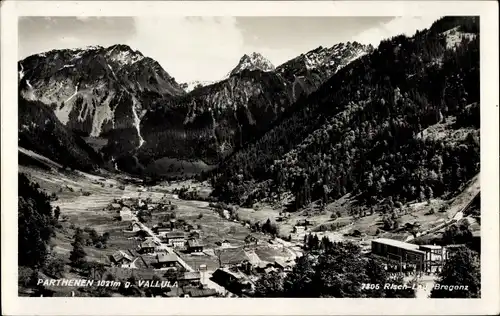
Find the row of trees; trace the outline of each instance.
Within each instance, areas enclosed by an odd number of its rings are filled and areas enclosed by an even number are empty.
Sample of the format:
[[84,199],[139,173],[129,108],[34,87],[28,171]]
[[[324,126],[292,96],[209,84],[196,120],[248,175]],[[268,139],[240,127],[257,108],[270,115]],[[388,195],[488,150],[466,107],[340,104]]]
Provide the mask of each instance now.
[[[291,271],[285,275],[277,272],[272,272],[264,275],[256,282],[255,293],[256,297],[298,297],[377,298],[383,297],[390,298],[412,298],[416,295],[414,283],[405,283],[402,276],[398,275],[394,276],[387,273],[383,263],[377,259],[361,255],[359,247],[347,242],[338,243],[329,241],[324,237],[320,242],[310,234],[306,239],[305,249],[313,250],[296,259],[296,264]],[[481,294],[481,280],[478,254],[465,247],[456,250],[452,256],[447,260],[431,292],[431,298],[478,298]],[[401,289],[385,288],[385,284],[400,285],[407,285]]]
[[[372,258],[367,258],[362,255],[359,246],[349,243],[334,243],[330,242],[327,247],[320,251],[318,255],[307,253],[297,259],[292,271],[285,275],[274,272],[262,276],[256,283],[256,296],[261,297],[323,297],[352,298],[381,297],[414,297],[415,293],[411,286],[407,289],[397,290],[383,288],[386,283],[404,285],[402,278],[393,279],[386,273],[381,262]],[[372,288],[368,284],[378,284],[379,286]]]

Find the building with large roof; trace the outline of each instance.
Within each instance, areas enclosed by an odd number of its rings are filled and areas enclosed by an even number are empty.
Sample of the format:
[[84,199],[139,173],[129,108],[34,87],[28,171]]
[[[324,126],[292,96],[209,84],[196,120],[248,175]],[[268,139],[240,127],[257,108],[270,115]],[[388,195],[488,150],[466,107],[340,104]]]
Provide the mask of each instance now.
[[392,239],[384,238],[379,238],[371,241],[371,253],[377,256],[382,257],[397,263],[401,266],[406,265],[414,265],[417,271],[434,272],[443,267],[444,261],[444,254],[442,246],[432,245],[418,245]]

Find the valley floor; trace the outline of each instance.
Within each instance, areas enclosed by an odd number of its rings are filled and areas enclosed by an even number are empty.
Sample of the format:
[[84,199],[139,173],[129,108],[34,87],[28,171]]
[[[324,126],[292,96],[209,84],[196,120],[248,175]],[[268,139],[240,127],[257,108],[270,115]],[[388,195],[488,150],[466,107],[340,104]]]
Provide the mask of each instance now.
[[[63,172],[19,165],[19,172],[25,173],[43,189],[50,194],[55,193],[59,199],[52,204],[61,208],[61,227],[56,230],[56,236],[53,240],[53,252],[68,264],[75,229],[90,227],[100,234],[109,233],[110,237],[106,248],[96,248],[92,246],[86,246],[87,260],[109,264],[109,256],[119,250],[137,249],[140,242],[127,233],[131,222],[117,220],[117,211],[109,210],[108,206],[116,200],[125,199],[150,199],[154,204],[164,200],[175,206],[176,219],[184,221],[198,228],[205,247],[202,254],[188,254],[165,247],[168,252],[176,254],[188,271],[198,271],[203,266],[202,283],[222,294],[228,294],[225,289],[211,280],[212,273],[219,268],[218,254],[221,248],[220,243],[224,240],[230,244],[225,248],[231,248],[225,259],[229,262],[241,262],[247,260],[257,265],[278,260],[293,262],[297,256],[301,256],[304,237],[311,232],[319,237],[326,236],[333,241],[350,240],[361,245],[365,251],[369,251],[371,239],[382,237],[410,241],[414,237],[405,230],[386,232],[382,230],[382,217],[378,213],[354,219],[347,211],[352,199],[349,194],[326,207],[326,211],[319,211],[311,208],[295,213],[282,213],[283,208],[262,204],[253,208],[237,208],[238,221],[225,218],[218,213],[206,201],[188,200],[180,199],[174,192],[183,187],[199,192],[210,193],[210,188],[207,184],[193,181],[173,182],[149,187],[145,187],[131,178],[109,174],[98,176],[76,171],[70,172]],[[479,192],[479,174],[467,186],[460,195],[449,201],[435,200],[407,205],[405,214],[400,217],[401,224],[419,222],[421,226],[421,235],[441,232],[446,225],[463,217],[462,210]],[[273,239],[268,235],[252,231],[248,222],[265,222],[268,218],[279,226],[279,237]],[[154,224],[161,222],[171,211],[153,211],[151,220],[143,225],[145,230],[154,238],[161,242],[151,230]],[[244,239],[250,235],[255,236],[258,244],[249,248]],[[297,224],[305,219],[312,224],[305,230]],[[333,223],[336,229],[323,231],[320,226]],[[73,275],[68,265],[65,270],[68,278]],[[430,214],[429,209],[440,209],[444,210]],[[341,216],[331,219],[331,214],[335,213]],[[58,295],[67,295],[67,288]],[[352,233],[359,230],[358,236]]]

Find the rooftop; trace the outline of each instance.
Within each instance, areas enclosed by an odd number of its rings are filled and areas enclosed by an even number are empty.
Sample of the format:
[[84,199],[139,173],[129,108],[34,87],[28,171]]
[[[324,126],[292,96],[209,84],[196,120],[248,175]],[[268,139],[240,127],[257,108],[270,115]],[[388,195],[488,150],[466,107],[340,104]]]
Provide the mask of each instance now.
[[184,292],[192,297],[204,297],[215,296],[217,293],[217,291],[213,289],[205,288],[206,289],[193,288],[189,288],[191,289],[186,289]]
[[372,240],[372,244],[374,242],[378,243],[392,246],[408,250],[418,251],[419,247],[418,245],[407,243],[405,242],[392,239],[384,238],[380,238]]
[[175,254],[171,254],[161,253],[157,255],[157,258],[158,262],[177,262],[178,260],[177,256]]
[[156,247],[156,244],[151,240],[147,240],[145,241],[140,244],[141,248],[152,248]]
[[201,247],[203,246],[201,242],[197,239],[191,239],[189,240],[188,241],[188,247]]
[[116,261],[118,261],[124,258],[128,260],[128,261],[132,261],[133,260],[131,256],[123,251],[119,250],[112,255],[112,258]]
[[200,272],[183,272],[178,279],[179,280],[193,280],[200,279],[201,275],[200,276]]
[[443,248],[442,246],[436,245],[420,245],[420,249],[426,249],[439,250]]
[[185,237],[183,232],[177,232],[179,231],[175,232],[175,231],[173,232],[169,232],[165,234],[165,237],[168,238],[183,238]]

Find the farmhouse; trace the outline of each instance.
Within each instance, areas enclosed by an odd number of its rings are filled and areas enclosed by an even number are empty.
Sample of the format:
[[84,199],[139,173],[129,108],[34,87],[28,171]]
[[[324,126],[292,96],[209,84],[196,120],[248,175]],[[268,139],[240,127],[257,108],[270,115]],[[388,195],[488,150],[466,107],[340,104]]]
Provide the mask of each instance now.
[[216,242],[216,245],[220,246],[222,248],[227,248],[231,247],[231,245],[229,241],[228,240],[225,240]]
[[119,215],[121,220],[124,221],[131,221],[133,219],[133,215],[131,210],[127,207],[124,207],[120,210]]
[[274,264],[269,262],[261,261],[255,266],[255,270],[259,273],[269,273],[273,271],[275,271],[274,266]]
[[160,236],[164,237],[166,234],[167,233],[172,231],[172,229],[170,227],[158,226],[154,228],[153,227],[153,231]]
[[200,234],[198,231],[191,231],[189,234],[189,238],[192,238],[199,239],[201,235]]
[[183,232],[179,232],[173,231],[175,232],[171,232],[165,233],[164,238],[167,244],[175,248],[182,248],[185,246],[186,240],[185,242],[185,237]]
[[217,295],[217,291],[214,289],[202,288],[204,289],[196,288],[187,288],[189,289],[184,289],[184,297],[212,297]]
[[115,254],[110,255],[110,260],[112,264],[112,265],[117,266],[130,265],[128,264],[132,263],[133,259],[130,255],[123,251],[119,250],[114,253]]
[[250,261],[248,256],[242,248],[225,248],[227,249],[222,249],[219,256],[220,257],[220,261],[222,266],[233,266],[239,264],[245,260]]
[[192,253],[195,252],[203,252],[203,244],[197,239],[191,239],[187,241],[187,248],[188,252]]
[[284,261],[284,260],[279,258],[275,258],[274,265],[276,268],[282,271],[288,272],[291,271],[292,267],[292,266],[289,261]]
[[137,232],[141,230],[142,229],[140,224],[138,222],[134,222],[130,224],[129,229],[133,232]]
[[299,226],[297,225],[293,227],[293,232],[299,234],[305,232],[307,228],[307,226]]
[[228,290],[233,293],[238,294],[242,293],[246,289],[251,289],[252,287],[251,283],[244,277],[242,273],[237,271],[233,271],[228,268],[219,268],[214,272],[212,276],[212,280],[216,283],[222,286]]
[[160,253],[158,254],[157,255],[157,259],[156,266],[159,268],[175,268],[177,267],[178,259],[176,255],[174,254],[164,253]]
[[187,298],[192,297],[196,298],[199,297],[210,297],[217,296],[217,291],[213,289],[204,288],[192,287],[188,287],[182,288],[178,287],[174,287],[170,289],[171,290],[167,293],[167,297],[183,297]]
[[201,276],[200,272],[182,272],[178,275],[177,280],[178,284],[180,287],[191,286],[199,286],[201,283]]
[[139,245],[139,252],[142,253],[154,253],[156,246],[156,244],[151,240],[146,240]]
[[120,204],[116,203],[112,203],[107,207],[111,210],[119,210],[121,206]]

